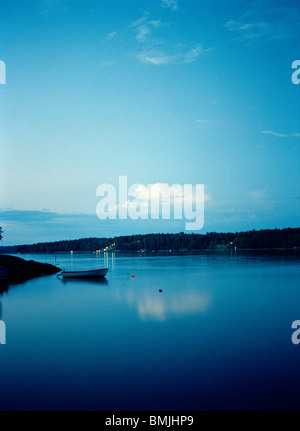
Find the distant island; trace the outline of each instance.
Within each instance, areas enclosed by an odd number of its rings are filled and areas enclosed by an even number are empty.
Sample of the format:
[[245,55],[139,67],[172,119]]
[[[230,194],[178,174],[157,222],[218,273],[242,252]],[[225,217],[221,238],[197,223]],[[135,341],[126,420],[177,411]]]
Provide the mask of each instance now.
[[214,250],[251,249],[299,249],[300,245],[300,228],[286,228],[284,229],[278,229],[254,230],[242,232],[230,233],[220,233],[212,232],[204,234],[186,234],[182,232],[173,234],[146,234],[119,236],[108,238],[85,238],[73,240],[67,240],[51,242],[44,242],[28,245],[0,246],[0,253],[16,254],[19,253],[40,253],[91,252],[105,252],[109,251],[124,252],[153,252],[163,251],[174,252]]

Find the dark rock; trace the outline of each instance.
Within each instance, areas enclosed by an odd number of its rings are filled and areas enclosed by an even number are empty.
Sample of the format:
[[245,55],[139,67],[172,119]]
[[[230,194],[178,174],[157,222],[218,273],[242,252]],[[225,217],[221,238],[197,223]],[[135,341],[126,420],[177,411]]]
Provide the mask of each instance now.
[[54,274],[62,270],[61,269],[53,265],[45,263],[40,263],[32,260],[28,261],[15,256],[5,255],[0,255],[0,266],[8,269],[6,280],[7,284],[22,282],[32,278],[38,277],[40,276]]

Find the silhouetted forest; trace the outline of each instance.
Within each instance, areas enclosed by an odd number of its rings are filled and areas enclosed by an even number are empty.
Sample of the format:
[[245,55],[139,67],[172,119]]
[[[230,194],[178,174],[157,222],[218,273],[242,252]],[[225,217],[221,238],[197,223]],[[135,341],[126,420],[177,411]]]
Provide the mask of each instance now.
[[71,252],[120,251],[124,252],[153,251],[187,251],[210,250],[243,249],[274,249],[278,248],[291,249],[300,247],[300,228],[285,228],[287,229],[259,230],[260,231],[253,230],[244,232],[228,233],[220,233],[212,232],[204,234],[187,234],[183,233],[171,234],[152,234],[120,236],[112,238],[86,238],[74,240],[68,240],[52,242],[46,242],[28,245],[4,246],[0,247],[0,253],[48,253]]

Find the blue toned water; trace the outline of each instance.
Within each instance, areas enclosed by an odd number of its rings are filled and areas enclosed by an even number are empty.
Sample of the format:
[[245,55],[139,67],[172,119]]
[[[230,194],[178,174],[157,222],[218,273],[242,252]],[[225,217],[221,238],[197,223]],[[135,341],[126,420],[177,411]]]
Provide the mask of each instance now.
[[300,365],[300,345],[294,345],[291,340],[293,320],[300,320],[300,260],[296,253],[286,256],[276,255],[234,254],[207,254],[176,256],[150,256],[108,255],[104,260],[103,255],[57,255],[34,255],[21,257],[52,263],[66,269],[100,268],[107,262],[110,270],[103,281],[72,280],[65,282],[53,275],[34,279],[22,284],[12,286],[0,296],[1,318],[6,324],[6,345],[0,345],[0,410],[27,410],[178,410],[299,409]]

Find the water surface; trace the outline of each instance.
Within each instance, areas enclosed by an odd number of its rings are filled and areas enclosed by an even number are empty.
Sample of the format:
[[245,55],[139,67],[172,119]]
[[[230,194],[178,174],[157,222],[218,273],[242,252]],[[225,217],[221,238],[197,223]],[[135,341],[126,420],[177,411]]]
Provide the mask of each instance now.
[[296,254],[287,256],[259,254],[203,254],[194,255],[147,255],[143,256],[90,254],[86,255],[26,255],[21,257],[55,264],[61,268],[74,270],[99,268],[108,264],[109,271],[105,280],[60,280],[54,275],[42,277],[12,286],[0,296],[1,318],[6,324],[6,345],[0,345],[0,410],[8,410],[180,410],[299,409],[298,401],[300,345],[291,344],[292,321],[300,319],[299,258]]

